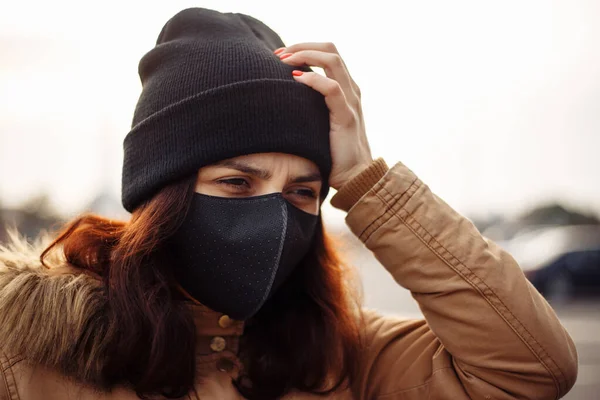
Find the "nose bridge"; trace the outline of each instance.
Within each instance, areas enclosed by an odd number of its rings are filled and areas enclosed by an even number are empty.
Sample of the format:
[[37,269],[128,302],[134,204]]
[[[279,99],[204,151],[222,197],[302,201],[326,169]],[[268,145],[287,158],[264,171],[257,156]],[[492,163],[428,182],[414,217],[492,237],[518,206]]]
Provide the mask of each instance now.
[[274,172],[272,178],[263,182],[261,190],[261,194],[282,193],[287,181],[288,176],[287,171],[283,170]]
[[272,184],[268,184],[263,188],[263,192],[260,194],[265,194],[282,193],[284,187]]

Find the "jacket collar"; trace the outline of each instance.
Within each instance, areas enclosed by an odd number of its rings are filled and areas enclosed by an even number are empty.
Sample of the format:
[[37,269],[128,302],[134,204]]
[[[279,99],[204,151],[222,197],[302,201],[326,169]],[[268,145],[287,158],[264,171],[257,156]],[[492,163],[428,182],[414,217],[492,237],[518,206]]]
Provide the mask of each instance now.
[[[4,246],[0,245],[0,304],[0,349],[25,357],[34,364],[42,364],[79,380],[102,386],[102,367],[108,360],[100,358],[91,364],[85,352],[73,352],[73,344],[85,339],[85,348],[92,349],[95,354],[107,354],[109,328],[106,322],[106,313],[108,301],[102,280],[90,273],[85,273],[69,265],[61,254],[53,254],[46,260],[50,268],[43,267],[38,258],[50,239],[40,240],[31,246],[25,239],[13,235],[10,242]],[[203,375],[224,372],[233,377],[237,377],[241,369],[241,364],[238,358],[240,340],[244,327],[243,321],[235,321],[188,298],[186,304],[190,309],[196,326],[197,340],[196,349],[197,373]],[[96,332],[90,336],[85,332]],[[68,314],[63,310],[71,310]]]

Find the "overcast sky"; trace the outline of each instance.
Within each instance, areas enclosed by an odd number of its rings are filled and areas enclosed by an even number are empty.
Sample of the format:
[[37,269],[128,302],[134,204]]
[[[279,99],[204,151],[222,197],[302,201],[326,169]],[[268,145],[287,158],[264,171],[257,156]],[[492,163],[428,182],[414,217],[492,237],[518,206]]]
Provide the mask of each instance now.
[[140,90],[137,66],[140,57],[151,48],[164,22],[183,7],[198,6],[251,14],[273,28],[289,44],[306,41],[331,41],[336,44],[362,91],[367,130],[374,156],[383,156],[390,165],[400,160],[414,170],[434,191],[461,212],[483,215],[489,212],[519,212],[540,202],[555,200],[600,212],[600,2],[594,0],[532,1],[335,1],[305,2],[237,1],[175,1],[153,2],[137,0],[96,2],[38,1],[4,2],[0,16],[0,202],[13,206],[42,191],[49,193],[55,206],[62,212],[74,213],[104,188],[119,197],[123,138],[129,130],[132,112]]

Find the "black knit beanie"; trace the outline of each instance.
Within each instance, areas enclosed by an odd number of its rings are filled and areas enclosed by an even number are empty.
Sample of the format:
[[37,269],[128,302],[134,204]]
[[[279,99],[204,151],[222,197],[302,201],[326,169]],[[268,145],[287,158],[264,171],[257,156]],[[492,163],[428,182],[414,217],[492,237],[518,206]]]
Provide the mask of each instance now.
[[131,129],[124,141],[124,160],[122,178],[122,201],[126,210],[132,211],[167,184],[196,173],[200,167],[228,158],[252,153],[279,152],[294,154],[311,160],[318,166],[324,181],[321,195],[324,200],[329,188],[328,179],[331,168],[329,140],[329,112],[322,94],[292,78],[292,69],[311,71],[308,67],[294,67],[283,63],[272,51],[285,45],[277,34],[259,20],[244,14],[219,12],[200,8],[192,8],[179,12],[166,23],[158,37],[156,46],[143,57],[138,66],[143,88],[135,110]]

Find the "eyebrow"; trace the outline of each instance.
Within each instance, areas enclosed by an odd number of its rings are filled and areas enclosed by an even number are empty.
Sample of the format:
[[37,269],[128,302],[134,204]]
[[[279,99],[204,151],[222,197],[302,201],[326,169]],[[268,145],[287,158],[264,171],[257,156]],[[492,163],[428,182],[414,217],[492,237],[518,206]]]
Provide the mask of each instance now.
[[[212,164],[217,166],[223,166],[237,170],[254,176],[264,180],[268,180],[272,178],[272,173],[269,171],[257,168],[248,164],[239,161],[231,160],[223,160]],[[293,177],[290,181],[292,183],[302,183],[313,182],[322,180],[320,173],[316,172],[307,175],[297,176]]]

